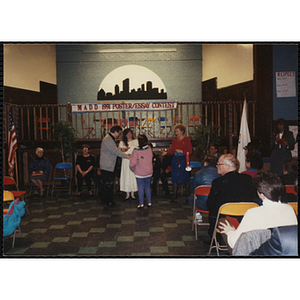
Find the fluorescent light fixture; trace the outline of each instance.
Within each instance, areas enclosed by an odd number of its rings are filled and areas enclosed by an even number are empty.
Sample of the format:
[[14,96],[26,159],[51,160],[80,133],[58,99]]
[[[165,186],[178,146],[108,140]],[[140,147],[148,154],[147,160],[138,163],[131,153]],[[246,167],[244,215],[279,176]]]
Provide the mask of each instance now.
[[158,48],[154,49],[148,48],[135,48],[127,49],[123,48],[125,49],[102,49],[93,51],[89,50],[85,51],[84,49],[83,52],[84,53],[90,54],[103,53],[138,53],[163,52],[175,52],[178,50],[175,48]]

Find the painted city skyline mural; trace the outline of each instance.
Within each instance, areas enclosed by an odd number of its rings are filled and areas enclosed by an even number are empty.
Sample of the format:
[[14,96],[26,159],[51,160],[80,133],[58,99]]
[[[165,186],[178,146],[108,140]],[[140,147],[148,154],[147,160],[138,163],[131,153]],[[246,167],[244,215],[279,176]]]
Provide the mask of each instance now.
[[108,74],[101,83],[99,89],[98,88],[97,100],[119,100],[142,99],[167,99],[167,94],[166,89],[161,79],[154,72],[147,68],[142,66],[136,65],[128,65],[117,68]]

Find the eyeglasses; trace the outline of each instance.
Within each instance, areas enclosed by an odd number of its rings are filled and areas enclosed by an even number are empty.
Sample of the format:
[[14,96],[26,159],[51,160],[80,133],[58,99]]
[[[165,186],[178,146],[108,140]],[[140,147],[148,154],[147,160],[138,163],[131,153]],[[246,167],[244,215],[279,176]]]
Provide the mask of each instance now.
[[224,164],[217,162],[216,165],[226,165]]

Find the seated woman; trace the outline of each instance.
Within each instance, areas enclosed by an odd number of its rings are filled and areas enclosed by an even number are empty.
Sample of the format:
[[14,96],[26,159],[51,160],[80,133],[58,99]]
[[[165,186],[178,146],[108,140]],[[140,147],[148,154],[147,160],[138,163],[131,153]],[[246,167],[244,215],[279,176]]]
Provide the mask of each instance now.
[[77,195],[80,196],[82,190],[83,180],[86,182],[90,196],[93,196],[91,185],[91,180],[94,174],[95,158],[89,153],[90,147],[89,145],[83,143],[82,148],[83,150],[82,155],[78,155],[76,161],[77,175],[78,187],[78,191]]
[[246,155],[246,165],[247,171],[241,172],[243,174],[247,174],[253,177],[257,174],[257,172],[263,168],[263,160],[261,154],[255,151],[251,151],[253,152],[248,152]]
[[227,235],[227,242],[230,247],[233,248],[240,235],[244,232],[260,229],[265,229],[283,226],[295,225],[298,224],[296,215],[293,209],[290,205],[280,202],[285,190],[281,180],[276,174],[266,172],[263,170],[258,172],[256,176],[253,179],[258,195],[262,201],[262,206],[256,207],[248,210],[245,214],[237,229],[235,229],[225,218],[225,223],[219,222],[220,233]]
[[39,188],[40,192],[40,196],[44,196],[44,192],[43,183],[52,169],[49,159],[43,156],[44,151],[43,148],[38,147],[37,149],[36,147],[36,157],[32,159],[32,160],[29,167],[30,178],[33,184],[37,186]]

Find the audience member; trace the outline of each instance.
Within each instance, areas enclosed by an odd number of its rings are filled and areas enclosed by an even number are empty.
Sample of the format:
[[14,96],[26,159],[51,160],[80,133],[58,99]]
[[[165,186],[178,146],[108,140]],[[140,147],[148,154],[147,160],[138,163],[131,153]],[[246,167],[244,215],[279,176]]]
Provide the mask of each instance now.
[[[197,187],[203,185],[211,185],[213,180],[221,176],[218,172],[216,166],[217,161],[217,157],[215,156],[206,156],[204,159],[203,164],[203,168],[195,173],[191,186],[191,189],[192,193],[189,197],[188,200],[193,210],[194,207],[194,192]],[[195,203],[197,208],[205,210],[207,210],[207,196],[203,196],[197,195],[196,201]],[[196,219],[199,223],[200,222],[202,221],[202,217],[199,211],[196,214]]]
[[292,161],[283,165],[283,175],[281,176],[280,177],[283,183],[283,185],[295,185],[295,181],[297,180],[298,176],[298,167],[296,163]]
[[100,155],[100,167],[103,184],[102,193],[102,199],[106,205],[111,206],[111,207],[115,205],[113,198],[113,191],[115,175],[115,166],[117,157],[126,158],[131,158],[123,152],[118,148],[116,143],[116,139],[118,139],[122,132],[122,128],[118,125],[111,127],[110,131],[104,138],[101,144]]
[[[125,158],[122,158],[122,163],[120,177],[120,191],[126,192],[126,195],[125,200],[127,200],[131,197],[133,199],[135,199],[134,193],[138,190],[137,185],[136,179],[133,172],[130,170],[129,165],[129,160]],[[119,144],[119,149],[120,147],[121,151],[130,156],[134,149],[138,147],[138,140],[134,138],[132,129],[131,128],[127,128],[123,131],[122,135],[122,139]]]
[[134,150],[130,158],[130,168],[133,169],[134,173],[136,177],[138,188],[139,202],[138,209],[144,208],[144,193],[146,196],[148,207],[151,207],[151,189],[150,185],[153,172],[153,168],[152,161],[153,156],[152,149],[147,145],[148,141],[147,137],[143,134],[138,136],[138,140],[139,146],[138,148]]
[[223,154],[219,159],[217,166],[218,174],[222,175],[221,177],[217,178],[212,181],[212,187],[209,195],[207,201],[207,205],[209,212],[209,220],[210,224],[208,234],[212,236],[215,225],[216,219],[219,209],[223,204],[231,202],[255,202],[257,197],[256,192],[252,183],[252,177],[246,174],[241,174],[237,172],[238,162],[236,158],[231,154]]
[[162,152],[162,156],[169,155],[173,155],[172,164],[172,180],[174,193],[171,202],[178,198],[177,197],[178,184],[181,183],[186,183],[186,184],[190,182],[190,176],[189,172],[185,170],[186,166],[186,155],[188,151],[190,156],[192,153],[192,149],[191,138],[185,137],[184,135],[186,130],[184,125],[178,123],[175,127],[175,132],[176,138],[173,139],[171,149],[167,152]]
[[262,201],[262,205],[258,207],[250,209],[246,212],[242,220],[237,229],[236,229],[225,219],[224,223],[220,222],[218,226],[221,234],[225,234],[227,237],[227,242],[230,247],[233,248],[237,240],[242,233],[254,230],[271,228],[283,226],[296,225],[298,224],[296,215],[292,207],[287,204],[281,203],[281,198],[284,193],[284,187],[279,177],[275,174],[265,172],[267,171],[262,170],[253,178],[254,185],[257,190],[258,195]]
[[218,152],[218,146],[215,144],[211,144],[209,150],[209,155],[212,156],[216,157],[217,159],[218,160],[220,156],[220,154]]
[[257,152],[248,152],[246,155],[246,165],[247,171],[241,172],[241,174],[247,174],[253,177],[257,174],[257,172],[263,168],[263,160],[261,154]]
[[30,178],[33,184],[39,188],[40,192],[40,196],[44,196],[44,192],[43,183],[51,171],[52,167],[50,162],[49,159],[43,156],[44,151],[43,148],[39,147],[37,148],[36,149],[36,155],[31,161],[29,168]]
[[276,127],[275,132],[272,136],[270,142],[270,147],[272,151],[270,158],[270,171],[280,176],[283,175],[283,165],[288,162],[292,160],[291,150],[293,150],[295,142],[293,135],[293,133],[289,130],[285,120],[281,118],[276,121],[275,125]]
[[94,156],[89,153],[90,147],[88,144],[83,144],[82,147],[82,154],[77,156],[76,162],[77,174],[78,191],[77,196],[81,196],[83,181],[87,182],[86,183],[88,188],[88,192],[91,197],[93,195],[92,191],[91,180],[94,174],[95,159]]

